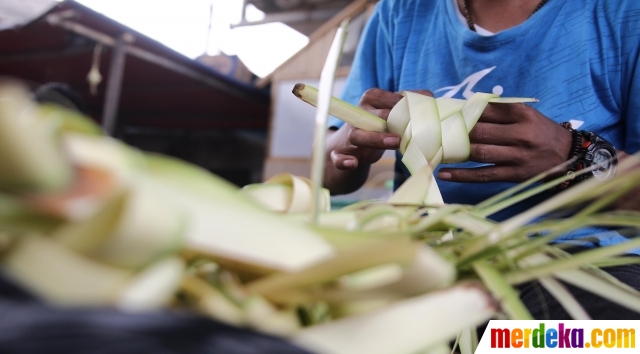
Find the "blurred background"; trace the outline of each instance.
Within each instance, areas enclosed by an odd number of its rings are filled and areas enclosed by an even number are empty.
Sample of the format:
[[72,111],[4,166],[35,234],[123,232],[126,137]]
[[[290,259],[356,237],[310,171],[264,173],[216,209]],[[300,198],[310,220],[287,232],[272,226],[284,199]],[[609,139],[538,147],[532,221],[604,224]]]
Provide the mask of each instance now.
[[[316,86],[330,45],[341,20],[351,18],[349,33],[333,94],[339,96],[349,71],[362,30],[375,5],[375,0],[69,0],[3,0],[0,4],[0,75],[25,80],[38,101],[55,102],[83,112],[101,124],[107,133],[141,149],[175,156],[199,165],[240,186],[261,181],[281,172],[309,176],[313,128],[314,109],[293,96],[291,90],[296,82],[302,82]],[[334,198],[336,204],[388,195],[394,158],[388,153],[373,169],[369,180],[361,190],[353,194]]]

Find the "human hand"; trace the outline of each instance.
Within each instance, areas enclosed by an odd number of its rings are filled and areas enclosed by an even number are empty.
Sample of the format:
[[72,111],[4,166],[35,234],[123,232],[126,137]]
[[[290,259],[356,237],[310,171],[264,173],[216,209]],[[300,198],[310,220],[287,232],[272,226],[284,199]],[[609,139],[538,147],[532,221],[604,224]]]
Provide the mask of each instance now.
[[[358,168],[358,166],[369,165],[374,163],[380,159],[386,149],[398,149],[401,136],[397,134],[370,132],[346,124],[336,133],[337,139],[343,142],[335,149],[331,151],[330,156],[335,167],[341,170],[350,170]],[[391,109],[402,99],[402,95],[375,88],[366,91],[363,95],[358,106],[362,109],[379,117],[386,120]],[[433,97],[431,92],[424,90],[415,92]]]
[[470,133],[471,150],[469,160],[477,162],[495,164],[491,166],[487,166],[476,168],[444,168],[439,171],[438,178],[449,181],[458,182],[522,182],[567,161],[572,142],[572,134],[560,125],[552,121],[530,106],[518,103],[510,104],[490,103],[485,110],[474,128]]

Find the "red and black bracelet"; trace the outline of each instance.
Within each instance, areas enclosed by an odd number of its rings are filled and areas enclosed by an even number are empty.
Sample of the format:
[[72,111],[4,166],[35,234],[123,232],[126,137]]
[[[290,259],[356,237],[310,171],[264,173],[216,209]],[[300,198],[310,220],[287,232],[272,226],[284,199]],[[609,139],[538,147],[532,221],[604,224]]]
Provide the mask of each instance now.
[[560,125],[572,133],[572,145],[569,154],[568,159],[570,160],[577,156],[581,151],[583,143],[583,136],[581,132],[577,130],[572,128],[572,124],[569,122],[564,122]]
[[[571,122],[564,122],[559,124],[572,133],[572,143],[568,157],[568,160],[571,160],[578,156],[582,149],[583,141],[583,136],[582,132],[577,130],[573,128]],[[566,189],[570,186],[573,181],[573,178],[562,183],[549,189],[553,192],[558,192]],[[568,166],[566,174],[574,174],[581,167],[578,161],[574,161]]]

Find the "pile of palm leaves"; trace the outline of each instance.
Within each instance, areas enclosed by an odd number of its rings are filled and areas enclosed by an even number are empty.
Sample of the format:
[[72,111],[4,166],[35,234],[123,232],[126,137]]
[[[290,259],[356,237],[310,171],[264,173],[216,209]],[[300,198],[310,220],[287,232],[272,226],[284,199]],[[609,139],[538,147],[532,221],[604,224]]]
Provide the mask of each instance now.
[[[449,342],[457,336],[463,353],[471,353],[477,344],[474,327],[492,318],[530,319],[513,286],[537,279],[576,319],[589,317],[560,281],[580,287],[640,313],[640,294],[598,268],[637,262],[637,258],[619,256],[640,246],[640,239],[572,255],[565,253],[562,244],[551,244],[558,235],[584,226],[593,225],[636,230],[640,224],[640,213],[606,210],[608,205],[640,182],[640,171],[624,173],[611,182],[588,180],[501,224],[486,217],[549,187],[532,187],[544,175],[477,205],[424,205],[431,169],[422,167],[389,201],[363,202],[338,211],[329,211],[328,192],[314,193],[314,184],[303,178],[282,174],[264,184],[238,189],[202,169],[171,158],[140,152],[104,135],[90,120],[57,107],[36,105],[19,85],[4,82],[0,87],[0,268],[19,284],[51,304],[59,306],[112,306],[127,311],[147,311],[161,308],[188,309],[225,322],[283,336],[313,351],[331,353],[384,353],[449,352]],[[320,205],[316,223],[308,216],[315,202]]]

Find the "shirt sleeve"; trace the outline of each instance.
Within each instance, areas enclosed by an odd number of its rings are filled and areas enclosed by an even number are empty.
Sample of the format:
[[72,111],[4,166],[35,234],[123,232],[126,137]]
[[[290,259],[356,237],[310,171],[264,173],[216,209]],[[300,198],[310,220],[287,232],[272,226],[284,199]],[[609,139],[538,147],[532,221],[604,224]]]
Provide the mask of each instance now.
[[[388,1],[381,1],[376,6],[375,10],[364,29],[358,46],[350,72],[341,97],[345,101],[354,105],[358,104],[363,93],[370,88],[379,88],[387,90],[393,90],[393,71],[389,31],[385,19],[388,12],[386,9]],[[329,127],[339,128],[345,123],[334,117],[330,117],[329,122]]]

